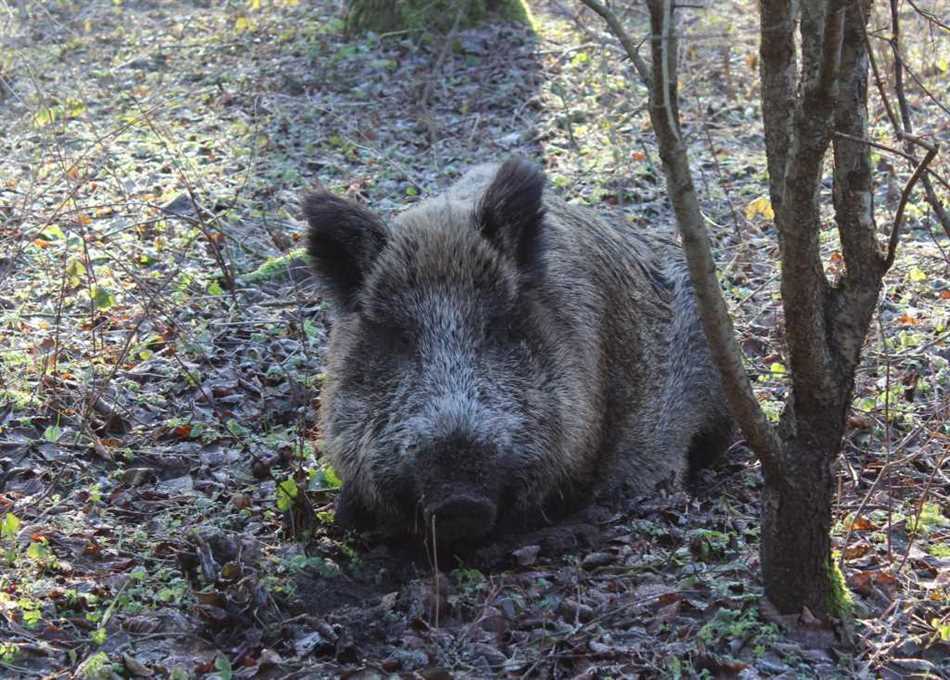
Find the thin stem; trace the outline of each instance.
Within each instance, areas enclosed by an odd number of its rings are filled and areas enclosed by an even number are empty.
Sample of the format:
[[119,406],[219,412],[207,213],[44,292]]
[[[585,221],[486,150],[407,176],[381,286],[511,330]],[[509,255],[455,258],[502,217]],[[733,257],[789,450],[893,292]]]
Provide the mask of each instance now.
[[896,254],[896,249],[898,242],[904,213],[910,194],[918,180],[922,177],[927,167],[936,155],[938,150],[938,146],[932,146],[928,151],[925,157],[918,165],[904,187],[902,191],[895,219],[888,246],[888,251],[885,263],[885,270],[889,269],[893,264]]
[[580,0],[584,4],[600,16],[605,22],[613,35],[618,39],[627,55],[634,65],[643,83],[649,87],[651,80],[651,71],[649,66],[643,58],[639,55],[637,47],[627,33],[614,13],[598,0]]

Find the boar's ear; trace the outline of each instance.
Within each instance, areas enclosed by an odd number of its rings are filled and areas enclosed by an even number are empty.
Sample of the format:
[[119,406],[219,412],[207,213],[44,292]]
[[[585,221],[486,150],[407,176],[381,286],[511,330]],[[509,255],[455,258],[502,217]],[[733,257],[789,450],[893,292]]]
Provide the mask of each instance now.
[[329,295],[342,310],[351,311],[355,310],[358,293],[366,275],[386,241],[387,229],[380,219],[366,209],[352,202],[323,191],[317,191],[304,196],[303,209],[309,223],[308,251],[319,279]]
[[482,234],[502,251],[512,257],[520,267],[530,269],[536,264],[540,253],[544,211],[542,200],[545,177],[537,166],[523,159],[513,158],[503,164],[482,197],[476,210],[476,223]]

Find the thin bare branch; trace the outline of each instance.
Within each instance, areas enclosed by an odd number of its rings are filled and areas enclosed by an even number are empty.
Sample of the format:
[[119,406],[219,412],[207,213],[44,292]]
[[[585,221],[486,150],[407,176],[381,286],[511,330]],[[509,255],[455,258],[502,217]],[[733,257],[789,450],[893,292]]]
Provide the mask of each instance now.
[[917,167],[903,188],[888,246],[888,250],[885,263],[885,267],[889,269],[893,262],[896,254],[896,250],[902,225],[904,211],[910,195],[917,181],[921,179],[927,167],[937,154],[939,147],[935,145],[932,145],[924,158]]
[[[919,162],[915,156],[899,149],[878,142],[836,131],[835,136],[865,144],[871,147],[879,149],[903,158],[908,160],[915,164]],[[926,172],[926,176],[935,180],[948,190],[950,190],[950,182],[934,171],[928,168]]]
[[[908,142],[912,142],[921,145],[918,138],[912,136],[914,131],[910,110],[903,84],[903,71],[906,66],[903,60],[900,48],[900,26],[899,11],[895,0],[891,0],[890,5],[892,29],[892,35],[889,43],[893,54],[895,79],[895,93],[898,101],[901,117],[901,124],[894,118],[890,119],[898,137]],[[922,179],[926,199],[932,208],[948,237],[950,237],[950,216],[935,192],[928,176],[925,174]],[[908,68],[908,72],[925,94],[945,111],[950,112],[942,103],[937,100]],[[917,164],[917,159],[910,144],[904,144],[912,162]],[[879,82],[879,87],[883,87]]]
[[931,23],[950,34],[950,25],[941,21],[939,17],[929,10],[919,8],[913,0],[907,0],[908,4],[921,16]]
[[653,80],[651,84],[651,120],[656,134],[668,189],[682,239],[690,276],[710,350],[721,376],[730,408],[753,450],[769,472],[775,472],[780,466],[781,445],[775,432],[757,401],[744,365],[730,316],[718,282],[715,264],[689,167],[687,149],[682,139],[674,133],[678,125],[677,88],[674,76],[666,80],[671,71],[656,67],[664,62],[675,63],[676,42],[672,37],[674,30],[669,0],[651,0],[647,3],[651,14],[651,32],[661,38],[652,40]]
[[892,107],[885,87],[879,71],[872,47],[871,46],[867,31],[867,17],[859,2],[858,7],[861,13],[862,37],[873,73],[876,86],[881,100],[886,112],[887,116],[895,130],[899,130],[900,126]]
[[639,54],[637,46],[626,32],[616,15],[602,3],[597,0],[580,0],[584,4],[600,16],[604,20],[611,32],[621,44],[628,57],[634,65],[643,83],[649,88],[652,80],[649,66]]
[[678,123],[672,102],[673,77],[671,71],[674,60],[672,56],[676,50],[675,45],[670,45],[674,39],[671,34],[672,16],[672,0],[665,0],[663,4],[661,42],[663,42],[662,49],[663,58],[661,62],[662,84],[661,90],[663,99],[664,108],[671,133],[675,140],[679,141]]

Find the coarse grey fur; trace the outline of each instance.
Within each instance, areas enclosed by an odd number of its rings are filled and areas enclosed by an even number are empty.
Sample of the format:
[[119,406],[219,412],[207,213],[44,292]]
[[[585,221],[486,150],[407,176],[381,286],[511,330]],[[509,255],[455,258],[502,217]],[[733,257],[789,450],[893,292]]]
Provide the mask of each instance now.
[[392,533],[418,530],[434,516],[448,540],[473,539],[553,513],[595,493],[639,495],[682,483],[691,468],[720,453],[732,429],[717,371],[712,365],[680,248],[668,237],[566,202],[543,190],[543,174],[524,160],[473,168],[443,195],[412,207],[387,225],[366,209],[323,192],[308,196],[303,207],[311,224],[310,251],[335,312],[320,408],[325,454],[345,483],[337,514],[342,522]]

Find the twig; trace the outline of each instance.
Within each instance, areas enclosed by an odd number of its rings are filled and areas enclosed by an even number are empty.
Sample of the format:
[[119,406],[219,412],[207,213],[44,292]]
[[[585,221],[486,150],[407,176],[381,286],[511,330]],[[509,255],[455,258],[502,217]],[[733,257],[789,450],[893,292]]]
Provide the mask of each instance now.
[[[882,293],[879,299],[881,303],[877,317],[879,334],[884,352],[885,364],[885,388],[884,423],[885,469],[890,462],[892,455],[890,403],[891,389],[892,357],[888,351],[887,342],[882,319],[883,303],[887,295],[887,288],[883,287]],[[888,475],[886,485],[887,519],[889,529],[893,524],[893,499],[891,477]],[[893,560],[892,553],[893,549],[891,533],[889,530],[886,534],[887,553],[889,559]]]
[[942,22],[935,14],[928,10],[919,8],[913,0],[906,0],[916,12],[927,20],[945,31],[950,32],[950,25]]
[[917,507],[914,516],[914,525],[917,530],[911,533],[902,559],[894,573],[898,573],[903,569],[908,559],[915,536],[918,533],[920,525],[920,517],[923,511],[923,506],[929,494],[934,478],[939,470],[943,467],[948,455],[948,449],[945,449],[940,458],[936,463],[927,479],[923,489],[918,499]]
[[731,216],[733,221],[734,231],[738,244],[742,245],[743,241],[739,218],[736,209],[729,192],[726,188],[722,168],[712,140],[707,119],[703,116],[702,121],[702,125],[708,145],[710,154],[713,160],[720,186],[730,210]]
[[929,164],[937,154],[938,148],[936,145],[930,148],[924,158],[918,165],[911,176],[908,180],[902,192],[889,242],[887,255],[884,266],[887,271],[892,265],[896,255],[896,249],[898,242],[905,208],[910,194],[917,182],[921,177]]
[[[904,67],[924,93],[942,109],[950,115],[950,110],[934,97],[923,84],[906,65],[900,53],[900,33],[899,12],[896,0],[890,0],[892,36],[889,42],[894,59],[895,91],[898,100],[901,116],[902,127],[897,127],[896,121],[892,121],[899,137],[919,143],[916,138],[906,137],[914,132],[909,106],[904,89],[902,74]],[[950,218],[926,177],[924,177],[924,186],[927,199],[941,223],[946,234],[950,238]]]
[[672,19],[672,0],[664,0],[662,20],[662,30],[661,39],[663,58],[661,62],[662,84],[662,94],[664,107],[668,120],[669,127],[674,140],[679,141],[678,125],[671,100],[671,90],[673,86],[670,70],[671,53],[670,44],[671,38],[670,34]]
[[437,534],[436,525],[437,515],[433,514],[431,518],[432,542],[433,567],[434,583],[434,626],[437,630],[439,626],[440,604],[439,577],[437,539]]
[[[911,154],[881,143],[859,137],[836,131],[834,136],[865,144],[869,146],[883,150],[911,161],[916,164],[918,162],[915,156]],[[950,183],[940,175],[934,171],[928,168],[926,171],[928,177],[933,177],[942,185],[950,191]]]
[[862,36],[868,58],[874,75],[874,79],[882,102],[889,120],[896,131],[900,130],[899,124],[892,108],[884,86],[883,80],[880,75],[877,64],[867,31],[866,19],[862,5],[859,2],[856,6],[862,17]]
[[598,0],[581,0],[582,3],[599,15],[607,24],[611,32],[621,44],[628,57],[634,65],[643,83],[650,89],[651,77],[651,69],[644,59],[638,54],[638,48],[633,42],[614,13]]

